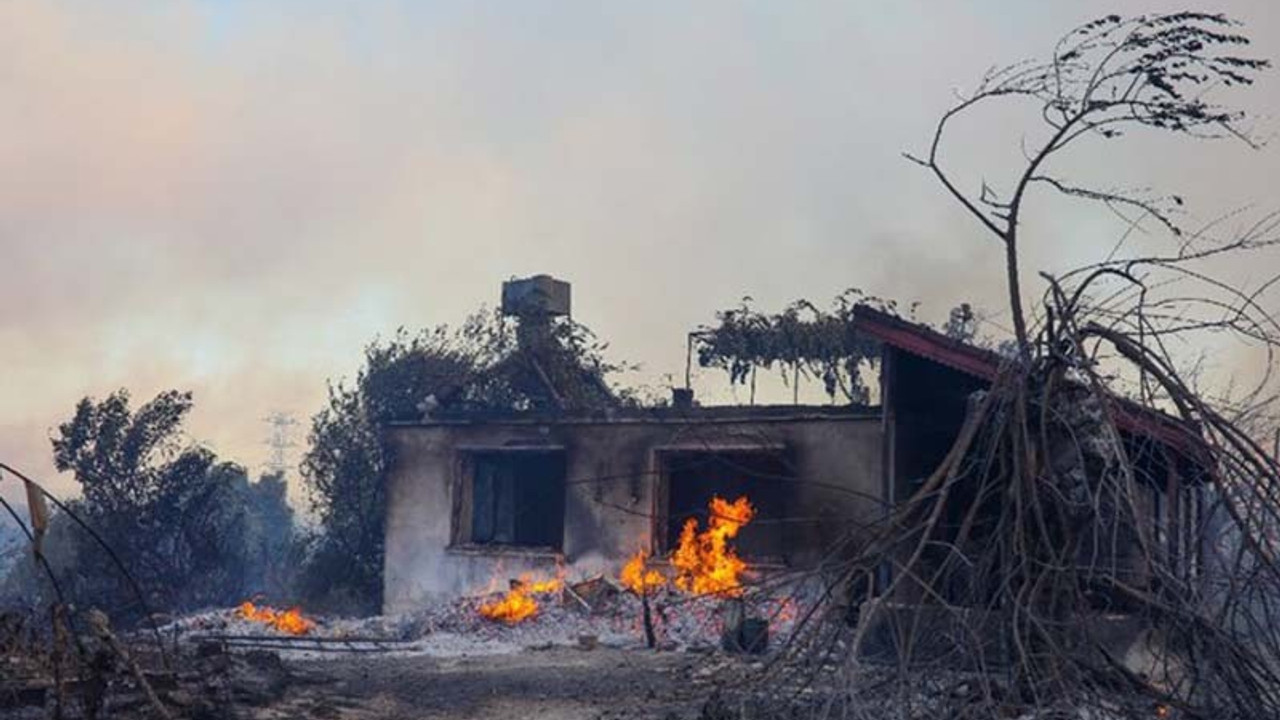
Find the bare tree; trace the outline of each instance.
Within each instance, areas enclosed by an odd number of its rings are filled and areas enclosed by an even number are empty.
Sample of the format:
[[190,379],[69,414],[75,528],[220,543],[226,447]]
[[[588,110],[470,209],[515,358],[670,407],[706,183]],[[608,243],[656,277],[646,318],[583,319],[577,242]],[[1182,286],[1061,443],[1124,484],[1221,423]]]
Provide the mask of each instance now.
[[[1048,61],[1028,62],[988,71],[975,91],[947,111],[937,123],[928,153],[923,157],[907,154],[908,158],[930,170],[949,193],[1004,245],[1010,305],[1015,334],[1024,360],[1029,356],[1028,334],[1020,287],[1018,256],[1021,225],[1028,191],[1038,184],[1073,197],[1102,202],[1136,222],[1148,216],[1178,235],[1182,234],[1174,216],[1183,199],[1175,195],[1158,197],[1067,182],[1048,167],[1053,157],[1083,138],[1115,139],[1138,127],[1203,138],[1229,137],[1252,143],[1242,126],[1244,112],[1213,103],[1208,97],[1215,88],[1252,84],[1255,72],[1269,66],[1267,61],[1234,54],[1249,41],[1233,30],[1240,24],[1220,14],[1185,12],[1123,18],[1115,14],[1089,23],[1062,37]],[[1040,105],[1040,116],[1048,132],[1047,138],[1025,152],[1026,161],[1005,185],[983,183],[976,192],[959,187],[944,163],[944,134],[952,120],[988,102],[1018,98]]]
[[[1219,240],[1220,222],[1190,233],[1180,225],[1181,197],[1110,189],[1071,181],[1054,172],[1051,159],[1085,138],[1111,140],[1143,128],[1196,138],[1231,138],[1250,143],[1246,114],[1208,99],[1219,90],[1249,83],[1269,63],[1237,54],[1249,41],[1222,15],[1186,12],[1100,19],[1072,31],[1056,45],[1050,59],[990,71],[977,89],[941,116],[926,156],[908,158],[930,170],[952,197],[1003,244],[1018,359],[1004,364],[986,391],[975,395],[952,447],[937,468],[873,530],[860,526],[826,566],[828,589],[774,667],[776,696],[793,699],[838,668],[855,680],[828,695],[822,710],[830,715],[992,717],[1013,713],[1025,717],[1138,717],[1243,718],[1280,716],[1280,494],[1280,466],[1246,424],[1263,395],[1253,392],[1235,409],[1206,398],[1180,370],[1168,341],[1201,331],[1230,332],[1270,350],[1280,347],[1280,326],[1259,300],[1280,276],[1245,290],[1206,271],[1206,260],[1276,246],[1278,223],[1272,214]],[[1176,238],[1167,254],[1105,260],[1046,281],[1039,328],[1028,328],[1019,281],[1019,252],[1029,191],[1036,186],[1107,206],[1134,226],[1151,221]],[[1023,100],[1037,104],[1047,137],[1030,147],[1009,181],[963,190],[944,160],[949,123],[978,105],[999,100]],[[867,674],[860,660],[872,636],[888,637],[897,665],[875,689],[892,704],[868,709]],[[1136,664],[1114,645],[1110,621],[1118,616],[1141,628],[1143,662]],[[927,670],[945,671],[924,708],[908,689],[929,688]],[[1124,382],[1135,376],[1138,392],[1126,392]],[[844,605],[865,598],[853,615]]]

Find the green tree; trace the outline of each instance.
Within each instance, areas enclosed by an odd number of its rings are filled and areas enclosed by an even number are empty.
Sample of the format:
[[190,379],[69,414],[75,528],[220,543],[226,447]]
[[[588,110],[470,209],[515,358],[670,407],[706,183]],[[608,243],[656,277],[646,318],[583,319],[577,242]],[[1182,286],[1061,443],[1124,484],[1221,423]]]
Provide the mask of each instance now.
[[246,476],[241,486],[245,495],[250,562],[246,567],[244,582],[248,594],[263,593],[270,597],[283,597],[295,593],[298,558],[297,538],[294,525],[294,512],[287,499],[287,482],[282,473],[267,473],[251,484]]
[[[259,582],[254,575],[269,544],[263,526],[292,521],[281,491],[277,497],[265,489],[256,492],[242,466],[218,460],[214,453],[183,438],[182,424],[193,403],[190,392],[166,391],[134,410],[128,392],[122,389],[99,401],[87,397],[78,403],[73,418],[60,425],[52,443],[56,468],[72,473],[83,494],[70,505],[114,550],[141,586],[152,609],[180,610],[235,602]],[[56,519],[49,553],[68,578],[65,584],[73,601],[96,604],[126,616],[141,609],[118,571],[95,542],[63,517]],[[275,526],[274,532],[292,532]]]
[[364,350],[364,362],[352,383],[330,383],[327,405],[312,417],[308,448],[301,465],[312,508],[320,523],[303,581],[309,603],[334,610],[359,613],[376,612],[380,606],[385,502],[383,478],[390,460],[381,439],[381,427],[388,422],[421,419],[425,414],[491,410],[536,411],[550,408],[573,409],[619,402],[603,379],[607,374],[624,368],[604,361],[604,348],[585,327],[563,318],[540,326],[536,338],[525,337],[497,313],[477,312],[457,329],[442,326],[413,333],[401,329],[389,339],[372,341]]

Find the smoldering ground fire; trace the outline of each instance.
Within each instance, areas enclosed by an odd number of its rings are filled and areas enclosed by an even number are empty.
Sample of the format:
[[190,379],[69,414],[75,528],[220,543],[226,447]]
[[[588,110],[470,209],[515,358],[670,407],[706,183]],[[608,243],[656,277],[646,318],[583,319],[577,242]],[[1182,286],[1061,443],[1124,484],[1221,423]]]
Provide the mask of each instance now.
[[747,563],[738,557],[730,543],[751,520],[755,512],[745,495],[730,503],[715,495],[710,502],[707,527],[700,533],[696,519],[688,518],[681,532],[678,545],[671,557],[671,563],[677,572],[674,581],[675,585],[684,591],[700,594],[739,596],[743,590],[739,576],[747,569]]
[[[637,551],[623,566],[617,579],[621,586],[646,599],[659,589],[671,585],[689,594],[728,597],[739,597],[743,590],[741,577],[749,565],[738,556],[731,543],[743,526],[749,524],[754,512],[746,496],[729,503],[718,496],[712,498],[708,508],[709,519],[706,528],[699,533],[697,520],[691,517],[684,526],[678,544],[668,560],[673,576],[670,580],[661,570],[648,565],[645,550]],[[476,609],[481,616],[492,621],[513,625],[536,617],[540,608],[539,597],[565,591],[563,568],[557,577],[537,580],[530,572],[510,582],[510,589],[500,597],[483,603]],[[650,622],[646,603],[646,623]]]
[[515,624],[536,616],[539,608],[537,596],[550,594],[562,590],[564,585],[562,578],[555,578],[544,580],[535,580],[527,574],[512,582],[510,590],[501,598],[481,605],[478,609],[479,614],[488,619],[509,624]]
[[659,570],[649,567],[647,560],[647,553],[643,549],[637,551],[622,568],[619,579],[623,586],[637,595],[648,595],[667,584],[667,579]]
[[236,608],[236,614],[240,617],[250,621],[256,622],[281,632],[293,635],[305,635],[315,628],[315,623],[304,616],[300,608],[294,607],[284,610],[279,610],[269,607],[256,605],[251,601],[246,601]]

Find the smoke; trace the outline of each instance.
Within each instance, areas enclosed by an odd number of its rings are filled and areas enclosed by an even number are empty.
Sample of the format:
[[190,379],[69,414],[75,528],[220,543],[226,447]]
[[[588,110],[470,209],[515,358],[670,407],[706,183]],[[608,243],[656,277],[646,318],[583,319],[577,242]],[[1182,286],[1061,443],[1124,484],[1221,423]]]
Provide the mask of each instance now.
[[[1043,52],[1067,27],[1115,9],[1110,3],[1010,7],[1007,3],[824,3],[691,8],[684,4],[588,7],[567,3],[482,8],[470,3],[163,3],[14,2],[0,5],[0,66],[6,89],[0,150],[0,237],[5,271],[0,291],[0,341],[6,364],[0,383],[0,456],[49,475],[48,434],[82,396],[128,386],[140,400],[167,386],[196,390],[191,437],[253,467],[266,459],[264,415],[275,408],[306,417],[322,404],[326,379],[355,372],[361,346],[377,333],[453,320],[496,298],[501,279],[547,271],[574,282],[575,315],[610,342],[615,356],[644,363],[643,382],[683,372],[684,332],[749,293],[766,309],[802,296],[822,302],[850,286],[906,301],[921,300],[925,317],[936,320],[960,300],[998,311],[1004,304],[998,250],[901,151],[921,149],[938,114],[989,66]],[[1261,200],[1278,168],[1275,152],[1222,154],[1217,148],[1153,155],[1102,150],[1079,158],[1079,170],[1164,187],[1171,179],[1207,218],[1245,201]],[[1027,250],[1026,267],[1058,269],[1106,251],[1116,238],[1115,224],[1079,207],[1058,205],[1034,219],[1046,240]],[[999,118],[957,141],[955,163],[982,167],[1017,150],[1014,120]],[[1228,3],[1221,9],[1249,20],[1258,53],[1280,58],[1280,34],[1261,1]],[[1280,77],[1269,78],[1248,97],[1263,109],[1277,106]],[[702,397],[729,398],[722,385]]]

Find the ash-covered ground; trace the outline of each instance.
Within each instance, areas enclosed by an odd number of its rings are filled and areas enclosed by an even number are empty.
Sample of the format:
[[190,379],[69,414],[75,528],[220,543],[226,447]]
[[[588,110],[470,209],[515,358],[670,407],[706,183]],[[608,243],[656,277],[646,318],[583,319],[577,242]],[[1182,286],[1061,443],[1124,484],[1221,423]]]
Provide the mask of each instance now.
[[[617,650],[646,647],[641,599],[633,594],[608,588],[585,597],[571,592],[538,595],[539,612],[522,622],[509,624],[484,618],[478,608],[502,595],[496,594],[464,598],[400,615],[356,619],[309,617],[316,624],[287,654],[291,657],[317,657],[321,654],[308,649],[307,637],[325,640],[357,639],[353,644],[363,647],[362,639],[375,638],[387,641],[378,648],[395,654],[443,657],[508,654],[530,649],[577,646],[587,643]],[[726,622],[735,611],[730,600],[718,597],[695,597],[661,590],[650,599],[652,622],[658,649],[705,651],[719,647]],[[185,617],[161,628],[161,636],[195,641],[210,637],[252,635],[290,637],[266,625],[245,619],[233,609],[218,609]],[[742,599],[746,615],[767,620],[774,645],[790,636],[802,606],[793,587],[790,593],[753,593]]]
[[[598,720],[700,718],[713,692],[763,669],[770,655],[730,653],[721,648],[723,628],[735,611],[730,600],[660,591],[650,600],[656,647],[647,647],[641,601],[636,595],[607,586],[584,596],[569,592],[540,595],[537,615],[512,625],[483,618],[478,608],[502,594],[464,598],[403,615],[353,619],[308,616],[316,626],[300,637],[245,618],[232,607],[188,615],[160,628],[160,635],[181,650],[180,664],[195,681],[175,696],[186,715],[198,718],[290,719],[294,718],[590,718]],[[758,593],[743,600],[747,615],[770,620],[770,642],[776,647],[791,631],[797,615],[796,601],[780,593],[775,597]],[[145,644],[147,632],[131,638]]]
[[525,650],[513,653],[448,657],[417,655],[349,655],[337,660],[291,660],[284,667],[291,677],[280,695],[243,715],[253,719],[314,718],[338,719],[427,718],[491,718],[497,720],[539,718],[598,720],[699,718],[716,685],[732,674],[759,668],[759,660],[716,653],[667,652],[638,649],[553,647],[545,650]]

